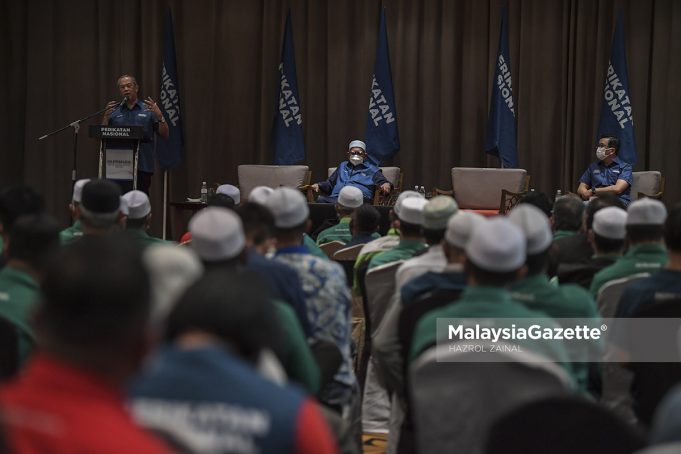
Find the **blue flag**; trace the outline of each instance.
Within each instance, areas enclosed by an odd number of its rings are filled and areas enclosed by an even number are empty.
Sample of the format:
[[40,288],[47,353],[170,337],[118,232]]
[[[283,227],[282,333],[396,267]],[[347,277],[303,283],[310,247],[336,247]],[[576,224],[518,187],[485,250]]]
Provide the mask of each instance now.
[[604,85],[603,100],[597,138],[603,135],[613,135],[619,139],[620,145],[618,156],[633,166],[637,161],[633,119],[624,42],[623,19],[621,11],[617,18],[610,59],[608,63]]
[[169,128],[169,139],[159,137],[157,141],[157,154],[160,166],[165,170],[171,169],[179,165],[182,160],[182,149],[184,142],[183,130],[180,112],[180,104],[179,83],[176,64],[173,24],[170,8],[168,8],[165,19],[164,28],[164,44],[160,99],[159,105]]
[[381,8],[381,13],[375,63],[370,96],[368,117],[365,138],[369,158],[377,164],[393,157],[399,151],[400,145],[398,131],[397,115],[394,98],[385,15],[385,9]]
[[275,165],[289,165],[297,163],[305,159],[304,135],[302,125],[302,115],[300,107],[300,99],[298,91],[290,8],[286,20],[281,60],[279,65],[280,81],[277,112],[274,125]]
[[518,168],[517,137],[517,132],[515,112],[512,89],[511,65],[508,38],[508,13],[506,5],[502,11],[500,35],[492,91],[492,95],[488,120],[485,148],[486,153],[496,156],[500,159],[502,168]]

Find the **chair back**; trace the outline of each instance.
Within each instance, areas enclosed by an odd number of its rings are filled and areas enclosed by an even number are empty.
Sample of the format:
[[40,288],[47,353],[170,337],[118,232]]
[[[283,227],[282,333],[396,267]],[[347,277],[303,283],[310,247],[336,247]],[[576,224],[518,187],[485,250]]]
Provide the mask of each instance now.
[[366,306],[367,312],[364,314],[367,319],[367,325],[370,331],[370,335],[373,336],[385,315],[395,290],[395,275],[398,268],[403,262],[403,259],[395,262],[385,264],[368,270],[365,277],[365,281],[367,297]]
[[333,256],[333,260],[340,261],[350,261],[354,262],[356,259],[364,244],[359,244],[352,246],[343,248],[336,251]]
[[485,454],[543,454],[549,452],[553,454],[631,454],[645,445],[645,439],[639,431],[594,402],[578,396],[557,396],[534,401],[519,406],[502,416],[494,422],[489,432]]
[[[679,334],[681,330],[681,295],[675,294],[664,294],[665,300],[643,306],[633,314],[631,318],[649,318],[664,319],[668,321],[663,328],[655,332],[655,345],[674,346],[676,351],[676,362],[642,362],[647,356],[650,360],[650,351],[642,345],[638,345],[634,341],[630,346],[631,362],[630,367],[633,373],[632,388],[633,407],[636,415],[646,426],[651,425],[654,413],[662,400],[673,387],[681,381],[681,352],[679,346]],[[632,333],[632,339],[638,339],[651,334],[645,331],[640,333]]]
[[451,171],[453,195],[460,208],[469,209],[494,210],[499,208],[503,189],[512,192],[519,193],[527,190],[529,186],[529,178],[526,170],[522,169],[476,168],[454,167]]
[[326,257],[332,258],[336,251],[343,249],[345,245],[343,242],[336,240],[329,242],[319,245],[320,249],[328,256]]
[[[565,394],[569,388],[569,379],[562,369],[543,356],[526,351],[509,353],[487,351],[485,358],[493,362],[475,362],[474,355],[481,354],[450,351],[449,345],[444,344],[430,348],[418,357],[410,367],[410,392],[418,452],[429,453],[458,453],[477,454],[482,453],[490,426],[499,416],[524,403],[544,397]],[[479,345],[489,349],[489,343],[478,343],[466,340],[466,345]],[[503,348],[507,346],[502,343],[496,343]]]
[[311,177],[309,167],[305,165],[238,165],[238,182],[241,193],[242,200],[246,200],[254,187],[259,186],[265,186],[273,188],[284,186],[295,188],[308,185]]
[[597,305],[600,313],[603,318],[610,318],[614,317],[621,297],[623,292],[626,287],[635,281],[649,277],[649,273],[639,273],[622,278],[609,281],[604,284],[599,291],[597,297]]
[[[605,362],[602,368],[602,388],[601,401],[604,406],[620,417],[628,421],[634,421],[633,401],[630,391],[633,378],[632,372],[618,363],[612,362]],[[607,282],[599,291],[597,298],[598,309],[603,318],[613,318],[615,314],[624,289],[633,282],[648,277],[649,273],[641,273]]]
[[639,171],[635,172],[632,172],[632,185],[630,195],[632,201],[639,199],[639,193],[648,197],[658,198],[662,195],[664,183],[664,178],[660,171]]

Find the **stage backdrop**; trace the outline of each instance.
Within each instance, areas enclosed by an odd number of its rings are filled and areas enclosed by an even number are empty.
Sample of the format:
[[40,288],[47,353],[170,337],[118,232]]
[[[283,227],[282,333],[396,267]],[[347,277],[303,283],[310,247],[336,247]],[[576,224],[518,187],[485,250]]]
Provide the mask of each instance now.
[[[364,136],[381,1],[227,0],[174,1],[0,0],[0,105],[0,184],[26,182],[44,193],[53,212],[66,224],[66,205],[70,197],[71,136],[68,131],[40,143],[38,136],[120,99],[115,80],[122,73],[136,74],[143,96],[159,97],[164,11],[169,4],[174,17],[185,136],[184,164],[171,172],[171,200],[198,195],[201,181],[235,183],[238,163],[273,163],[271,132],[277,100],[282,35],[287,8],[291,6],[299,91],[308,164],[318,180],[344,157],[348,141]],[[665,202],[675,202],[680,192],[681,145],[681,2],[670,0],[563,0],[514,0],[509,4],[509,39],[518,130],[519,164],[531,173],[533,187],[551,194],[557,189],[574,190],[581,172],[593,158],[606,67],[618,8],[622,7],[638,158],[636,169],[659,169],[667,178]],[[449,188],[451,166],[498,166],[497,160],[484,154],[484,141],[499,32],[501,0],[420,1],[386,0],[387,26],[401,148],[393,162],[405,171],[405,186],[422,185]],[[96,175],[97,146],[83,127],[79,143],[78,178]],[[158,171],[152,186],[156,233],[160,230],[162,177]]]

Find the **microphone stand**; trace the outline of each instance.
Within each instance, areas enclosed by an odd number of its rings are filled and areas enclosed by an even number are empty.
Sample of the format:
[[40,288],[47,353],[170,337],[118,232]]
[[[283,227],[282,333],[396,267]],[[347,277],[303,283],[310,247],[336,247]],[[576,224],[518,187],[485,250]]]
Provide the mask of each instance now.
[[73,129],[73,164],[71,176],[72,188],[76,181],[77,159],[77,150],[78,136],[81,123],[91,118],[104,113],[108,108],[104,108],[83,118],[79,119],[60,128],[44,135],[36,140],[41,141],[60,132],[72,127]]

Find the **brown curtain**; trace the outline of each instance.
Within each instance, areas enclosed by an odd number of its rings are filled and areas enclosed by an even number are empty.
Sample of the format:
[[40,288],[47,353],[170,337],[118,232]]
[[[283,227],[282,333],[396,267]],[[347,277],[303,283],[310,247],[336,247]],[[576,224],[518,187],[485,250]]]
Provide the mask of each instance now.
[[[343,158],[348,141],[364,136],[380,6],[385,6],[401,144],[401,150],[393,162],[405,171],[405,186],[450,187],[451,166],[498,166],[497,160],[483,153],[486,123],[499,31],[501,0],[357,0],[335,1],[305,0],[213,0],[175,1],[0,0],[0,57],[2,61],[0,101],[0,184],[26,182],[44,193],[53,212],[67,223],[66,205],[69,200],[72,138],[70,130],[38,143],[36,137],[103,107],[108,100],[119,98],[115,83],[119,74],[136,74],[143,96],[158,97],[164,8],[171,6],[175,22],[178,66],[186,140],[184,164],[171,172],[171,201],[197,194],[201,181],[235,183],[238,163],[272,163],[271,130],[275,110],[282,34],[287,7],[291,7],[307,159],[316,181]],[[637,170],[660,169],[667,178],[665,201],[677,202],[680,185],[676,175],[681,166],[681,92],[677,87],[681,70],[681,3],[673,0],[518,0],[509,2],[511,63],[518,124],[519,163],[532,175],[532,187],[551,194],[557,189],[570,190],[594,155],[595,134],[600,113],[604,72],[609,55],[616,12],[621,8],[625,15],[626,48],[638,155]],[[82,128],[78,145],[78,178],[97,174],[97,145]],[[162,175],[157,171],[152,188],[156,232],[160,230]]]

